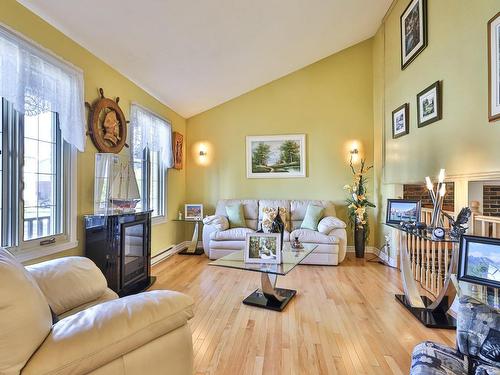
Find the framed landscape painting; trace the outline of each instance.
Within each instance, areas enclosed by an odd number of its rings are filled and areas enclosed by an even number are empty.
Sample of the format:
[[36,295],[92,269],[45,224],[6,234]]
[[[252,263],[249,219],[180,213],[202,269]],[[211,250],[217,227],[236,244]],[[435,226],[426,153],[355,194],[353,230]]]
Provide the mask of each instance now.
[[461,238],[459,254],[459,263],[457,276],[459,280],[492,287],[496,288],[500,288],[500,239],[483,237],[468,235],[463,235]]
[[246,245],[244,251],[244,259],[245,263],[259,263],[263,264],[267,263],[272,264],[281,264],[281,235],[278,233],[248,233],[246,236]]
[[298,135],[249,136],[246,137],[246,156],[247,178],[294,178],[306,176],[306,154],[305,134]]
[[417,95],[417,123],[419,128],[439,120],[442,119],[442,103],[441,84],[438,80],[434,83],[426,88]]
[[489,84],[489,121],[495,121],[500,119],[500,11],[488,23],[488,50]]
[[406,103],[396,109],[392,113],[392,133],[393,139],[398,138],[405,135],[409,133],[409,105],[410,104]]
[[412,0],[401,16],[400,21],[401,56],[401,70],[405,69],[427,45],[427,0]]

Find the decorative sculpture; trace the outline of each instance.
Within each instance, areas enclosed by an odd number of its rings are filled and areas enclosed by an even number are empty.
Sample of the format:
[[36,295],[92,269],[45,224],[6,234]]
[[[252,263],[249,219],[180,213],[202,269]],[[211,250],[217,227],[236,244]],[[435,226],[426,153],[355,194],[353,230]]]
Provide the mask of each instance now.
[[451,226],[450,236],[454,238],[458,238],[462,235],[466,233],[468,227],[466,226],[472,213],[471,209],[468,207],[463,207],[459,213],[456,220],[451,216],[445,212],[442,214],[447,217],[450,222]]
[[89,110],[89,129],[88,133],[99,152],[112,153],[119,153],[126,144],[127,130],[127,121],[121,109],[118,104],[119,96],[114,100],[104,97],[104,93],[102,87],[99,90],[100,97],[91,104],[85,103]]
[[276,216],[273,221],[271,227],[271,233],[280,233],[281,244],[281,248],[283,248],[284,236],[284,231],[285,225],[280,215],[280,211],[279,207],[278,207]]

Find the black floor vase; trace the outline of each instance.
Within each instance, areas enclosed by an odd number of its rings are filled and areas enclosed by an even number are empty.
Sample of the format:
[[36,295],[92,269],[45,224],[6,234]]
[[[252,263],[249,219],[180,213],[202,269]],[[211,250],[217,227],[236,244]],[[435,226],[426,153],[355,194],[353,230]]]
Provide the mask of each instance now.
[[364,258],[365,252],[365,227],[360,227],[356,225],[355,228],[354,238],[355,246],[355,250],[356,258]]

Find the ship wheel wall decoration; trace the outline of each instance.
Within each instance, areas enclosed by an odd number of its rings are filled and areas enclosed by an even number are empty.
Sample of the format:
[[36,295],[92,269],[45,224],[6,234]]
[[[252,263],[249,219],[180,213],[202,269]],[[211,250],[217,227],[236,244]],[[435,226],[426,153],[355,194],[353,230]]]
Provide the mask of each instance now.
[[121,109],[118,104],[119,97],[114,100],[104,97],[104,93],[102,87],[99,90],[100,97],[91,104],[85,103],[89,110],[89,134],[95,146],[99,152],[112,153],[119,153],[126,144],[127,132],[127,121]]

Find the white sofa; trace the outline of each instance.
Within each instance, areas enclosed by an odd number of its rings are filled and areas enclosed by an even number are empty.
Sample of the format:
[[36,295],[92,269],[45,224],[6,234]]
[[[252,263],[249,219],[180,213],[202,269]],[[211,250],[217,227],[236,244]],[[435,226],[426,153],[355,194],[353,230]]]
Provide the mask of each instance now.
[[[118,299],[117,294],[107,288],[106,279],[91,260],[81,257],[68,257],[24,267],[15,260],[7,251],[0,249],[0,319],[2,323],[0,330],[0,375],[48,375],[83,374],[106,375],[125,374],[129,375],[160,374],[191,375],[193,371],[193,353],[191,332],[186,322],[193,316],[192,306],[194,301],[187,295],[170,291],[152,291]],[[61,319],[53,325],[51,310]]]
[[[243,200],[231,199],[229,200],[218,200],[215,215],[227,217],[226,205],[242,203],[247,228],[234,228],[226,230],[218,230],[215,225],[205,225],[203,229],[203,244],[205,252],[210,259],[216,259],[235,251],[242,250],[245,245],[246,234],[256,231],[261,228],[260,224],[263,219],[263,207],[285,207],[289,213],[289,225],[291,232],[285,231],[284,238],[285,242],[293,241],[297,236],[302,243],[309,243],[319,245],[301,264],[330,265],[337,265],[345,259],[347,243],[346,224],[337,218],[334,204],[330,201],[316,200]],[[338,224],[326,233],[300,228],[309,204],[324,206],[323,217],[335,218],[333,221]]]

